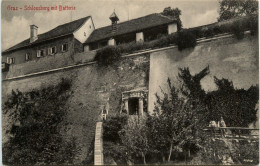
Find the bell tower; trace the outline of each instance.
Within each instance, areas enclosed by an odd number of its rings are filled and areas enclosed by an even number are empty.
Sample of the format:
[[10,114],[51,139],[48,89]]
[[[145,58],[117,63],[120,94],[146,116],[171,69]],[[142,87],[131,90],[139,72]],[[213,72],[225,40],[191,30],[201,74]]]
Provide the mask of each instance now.
[[114,11],[109,18],[111,20],[112,24],[112,33],[115,33],[117,30],[117,21],[119,21],[119,19],[115,12],[115,9]]

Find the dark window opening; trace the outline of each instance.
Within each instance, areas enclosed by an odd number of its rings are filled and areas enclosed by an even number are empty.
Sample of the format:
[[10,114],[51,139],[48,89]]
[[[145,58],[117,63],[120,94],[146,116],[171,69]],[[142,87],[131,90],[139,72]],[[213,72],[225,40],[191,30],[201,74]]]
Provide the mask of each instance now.
[[56,52],[56,46],[54,47],[49,48],[48,53],[50,55],[57,53]]
[[129,115],[138,115],[139,102],[138,98],[130,98],[128,101],[128,105]]
[[68,51],[68,44],[66,43],[67,44],[63,44],[61,49],[62,51],[63,52]]
[[98,44],[96,43],[91,43],[89,46],[89,50],[92,51],[90,50],[94,50],[98,49]]
[[144,35],[144,39],[145,41],[149,41],[157,39],[163,36],[169,35],[168,34],[168,26],[164,25],[166,26],[162,26],[158,27],[143,31]]
[[44,50],[38,50],[37,53],[37,57],[43,57],[44,55]]
[[126,43],[135,42],[136,40],[136,34],[134,33],[130,33],[132,34],[128,34],[115,37],[116,45],[125,44]]
[[108,45],[108,41],[101,41],[103,42],[99,42],[98,47],[99,48],[100,48],[104,47]]
[[28,61],[32,58],[30,58],[30,53],[26,53],[25,56],[25,60]]

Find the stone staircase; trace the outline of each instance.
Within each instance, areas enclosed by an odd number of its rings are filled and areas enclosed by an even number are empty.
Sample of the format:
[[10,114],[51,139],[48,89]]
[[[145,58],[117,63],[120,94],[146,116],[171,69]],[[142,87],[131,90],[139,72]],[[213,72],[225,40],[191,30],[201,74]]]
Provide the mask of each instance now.
[[94,152],[94,165],[102,165],[104,164],[103,159],[103,144],[102,133],[103,131],[102,122],[97,122],[96,125],[95,137]]

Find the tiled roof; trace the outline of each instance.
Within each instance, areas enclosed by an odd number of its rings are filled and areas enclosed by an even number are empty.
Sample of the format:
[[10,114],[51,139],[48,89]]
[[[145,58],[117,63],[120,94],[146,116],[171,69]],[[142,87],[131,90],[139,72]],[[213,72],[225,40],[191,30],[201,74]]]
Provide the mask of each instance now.
[[176,21],[176,20],[166,16],[156,13],[154,13],[146,16],[131,20],[120,23],[117,24],[117,31],[114,33],[112,33],[112,26],[110,25],[105,27],[99,28],[94,30],[88,39],[85,43],[90,43],[98,41],[103,39],[107,39],[111,37],[129,33],[134,32],[141,31],[141,30],[149,28],[154,27],[161,25],[168,24]]
[[38,35],[38,39],[35,42],[31,43],[30,42],[30,38],[23,41],[19,43],[14,46],[11,47],[4,51],[2,52],[5,53],[21,48],[32,45],[37,44],[44,41],[59,37],[72,34],[72,33],[80,27],[85,21],[91,17],[92,16],[88,16],[71,22],[60,25],[53,29],[47,32]]

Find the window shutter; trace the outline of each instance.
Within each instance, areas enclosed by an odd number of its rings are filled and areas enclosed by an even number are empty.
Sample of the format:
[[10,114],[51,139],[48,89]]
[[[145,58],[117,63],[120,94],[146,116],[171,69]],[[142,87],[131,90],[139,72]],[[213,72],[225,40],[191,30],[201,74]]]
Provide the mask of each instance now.
[[40,55],[40,50],[38,50],[37,52],[37,56],[39,59]]
[[13,65],[15,62],[15,58],[11,58],[13,59]]
[[57,52],[56,45],[54,48],[54,53],[56,53]]
[[30,53],[26,53],[25,56],[25,60],[28,61],[30,59],[29,54]]
[[9,57],[7,57],[7,62],[9,65],[10,62]]

